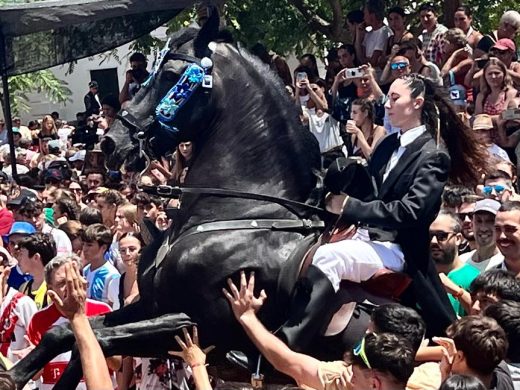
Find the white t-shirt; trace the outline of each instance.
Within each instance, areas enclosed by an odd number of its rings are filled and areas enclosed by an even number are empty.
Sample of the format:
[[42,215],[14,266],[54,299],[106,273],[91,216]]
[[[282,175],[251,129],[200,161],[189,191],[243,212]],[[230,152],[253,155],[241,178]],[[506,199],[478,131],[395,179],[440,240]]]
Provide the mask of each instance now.
[[497,157],[506,161],[511,162],[509,157],[506,151],[494,143],[489,146],[488,146],[487,150],[489,154]]
[[187,381],[190,375],[189,368],[183,362],[175,359],[136,358],[137,383],[136,388],[139,390],[164,390],[171,389],[190,390]]
[[387,42],[389,37],[393,35],[392,30],[388,26],[384,25],[377,30],[373,30],[366,33],[363,41],[363,45],[365,48],[365,55],[369,60],[372,56],[375,51],[381,51],[384,55],[386,48]]
[[339,123],[327,113],[324,113],[320,116],[308,112],[309,120],[309,130],[315,137],[319,143],[320,153],[326,152],[343,144],[339,131]]
[[[19,359],[11,352],[18,350],[23,349],[29,346],[24,337],[26,334],[28,326],[33,316],[38,310],[34,301],[30,297],[23,295],[18,300],[11,312],[11,318],[16,315],[17,319],[11,342],[6,356],[11,362],[16,363]],[[0,305],[0,317],[3,317],[4,312],[7,308],[18,291],[10,287],[6,296],[2,301]]]
[[499,253],[484,261],[478,262],[473,261],[472,256],[476,253],[476,249],[467,253],[460,255],[460,259],[467,264],[471,265],[479,270],[481,273],[496,267],[503,262],[504,256],[500,253]]
[[60,229],[54,228],[46,224],[45,223],[42,229],[42,233],[47,234],[51,234],[56,244],[57,253],[58,255],[63,254],[70,254],[72,251],[72,245],[70,240],[66,233]]

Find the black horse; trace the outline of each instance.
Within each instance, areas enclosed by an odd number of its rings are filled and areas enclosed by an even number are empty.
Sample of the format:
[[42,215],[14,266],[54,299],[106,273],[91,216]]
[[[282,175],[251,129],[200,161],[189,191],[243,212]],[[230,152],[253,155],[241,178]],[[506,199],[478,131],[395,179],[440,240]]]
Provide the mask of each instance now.
[[[139,301],[120,310],[94,320],[93,326],[106,356],[119,354],[148,357],[162,356],[175,347],[174,335],[183,327],[197,322],[204,345],[215,344],[218,348],[214,358],[218,360],[230,349],[252,350],[252,346],[235,320],[221,291],[229,277],[237,280],[240,270],[255,271],[258,287],[265,289],[269,297],[259,316],[267,327],[274,330],[284,322],[293,286],[297,278],[302,255],[320,233],[320,211],[312,201],[317,185],[315,171],[320,169],[319,149],[313,135],[301,126],[296,108],[286,95],[282,84],[264,65],[244,51],[228,43],[209,44],[218,36],[218,15],[215,11],[202,29],[188,28],[173,36],[169,50],[155,76],[142,89],[111,128],[102,144],[108,166],[116,170],[124,163],[128,169],[138,169],[141,151],[156,157],[174,148],[180,139],[190,139],[198,150],[186,178],[185,186],[192,189],[200,187],[233,190],[232,194],[203,191],[183,194],[181,210],[176,214],[174,227],[145,249],[139,265]],[[74,347],[74,338],[69,328],[61,327],[50,330],[37,348],[10,371],[19,388],[58,353],[73,349],[73,359],[55,389],[72,389],[81,377],[81,365]],[[173,123],[177,131],[162,127],[155,118],[155,110],[162,98],[177,82],[187,67],[204,57],[211,58],[213,86],[209,88],[198,87],[177,114]],[[340,358],[346,346],[332,339],[333,347],[327,358]],[[265,195],[256,198],[247,193]]]

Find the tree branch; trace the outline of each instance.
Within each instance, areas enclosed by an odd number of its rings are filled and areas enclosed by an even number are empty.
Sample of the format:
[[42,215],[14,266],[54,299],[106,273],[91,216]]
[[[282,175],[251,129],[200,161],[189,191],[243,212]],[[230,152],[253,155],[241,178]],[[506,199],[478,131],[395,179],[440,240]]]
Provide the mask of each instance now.
[[330,27],[331,23],[315,14],[310,8],[305,5],[303,0],[290,0],[290,3],[303,15],[310,27],[312,29],[325,35],[330,36],[331,34]]

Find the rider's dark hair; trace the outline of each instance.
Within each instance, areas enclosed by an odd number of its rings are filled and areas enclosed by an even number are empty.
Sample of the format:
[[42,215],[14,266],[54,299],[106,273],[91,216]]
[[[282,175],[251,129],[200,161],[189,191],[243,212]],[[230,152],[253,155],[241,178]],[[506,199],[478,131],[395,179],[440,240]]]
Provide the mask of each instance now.
[[474,376],[464,375],[460,374],[456,374],[448,377],[440,386],[439,390],[485,390],[487,389],[485,385],[479,379]]
[[134,52],[130,57],[129,60],[130,64],[132,62],[147,62],[147,58],[146,57],[143,53],[138,52]]
[[415,351],[408,340],[401,336],[390,333],[369,333],[364,338],[364,352],[370,366],[369,368],[361,355],[354,352],[350,355],[350,360],[352,364],[365,369],[371,369],[376,370],[391,376],[396,384],[405,385],[413,372],[414,368]]
[[501,300],[511,300],[520,302],[520,280],[516,278],[514,274],[504,270],[492,269],[478,275],[473,281],[470,286],[470,291],[472,295],[479,293],[479,292],[488,295],[494,295]]
[[516,346],[508,349],[507,357],[509,361],[516,363],[520,362],[520,342],[520,302],[517,302],[509,300],[503,300],[487,307],[484,311],[484,315],[495,319],[504,330],[507,336],[508,340],[510,346]]
[[478,184],[482,175],[486,170],[485,164],[487,153],[476,140],[474,132],[466,125],[456,113],[453,105],[444,90],[435,85],[432,81],[418,74],[409,74],[401,77],[406,83],[411,91],[411,97],[416,98],[420,96],[425,97],[421,115],[422,122],[433,137],[443,142],[447,149],[451,159],[450,179],[452,183],[473,186]]
[[364,20],[364,16],[363,11],[359,10],[353,10],[349,12],[348,12],[346,16],[346,20],[351,23],[355,23],[359,24],[363,22]]
[[375,332],[385,332],[400,335],[409,341],[415,352],[418,350],[424,336],[426,329],[425,323],[421,316],[413,309],[397,303],[391,303],[377,306],[373,311],[371,317]]

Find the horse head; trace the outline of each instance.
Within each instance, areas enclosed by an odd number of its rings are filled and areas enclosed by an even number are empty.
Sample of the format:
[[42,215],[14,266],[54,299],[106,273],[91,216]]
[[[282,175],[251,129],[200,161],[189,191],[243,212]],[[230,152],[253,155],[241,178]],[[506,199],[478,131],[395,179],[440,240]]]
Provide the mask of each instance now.
[[107,168],[118,169],[123,165],[130,171],[142,170],[145,155],[155,159],[173,150],[181,140],[195,137],[194,129],[206,127],[208,118],[211,118],[210,90],[202,87],[200,77],[211,77],[211,54],[210,43],[216,39],[219,31],[219,15],[215,7],[210,17],[202,28],[189,27],[178,32],[171,37],[167,46],[158,56],[149,78],[142,86],[137,94],[119,114],[115,122],[101,141],[101,148],[106,157]]

